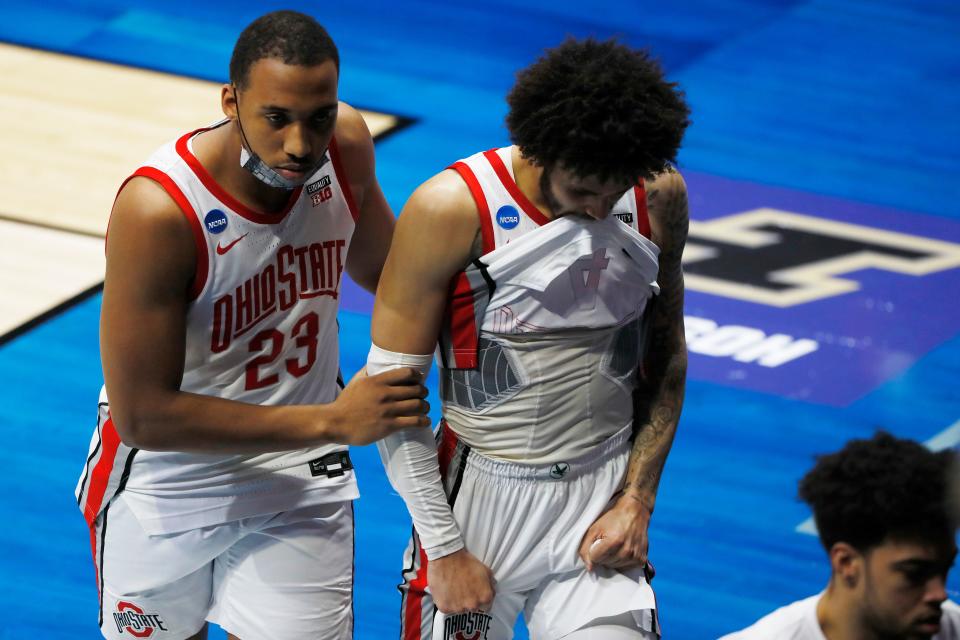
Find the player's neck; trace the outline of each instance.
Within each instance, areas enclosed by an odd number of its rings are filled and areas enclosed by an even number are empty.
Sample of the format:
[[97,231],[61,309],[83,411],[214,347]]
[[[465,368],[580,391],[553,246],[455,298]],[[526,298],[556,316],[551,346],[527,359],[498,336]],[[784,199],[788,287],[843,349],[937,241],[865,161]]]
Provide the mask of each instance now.
[[241,203],[255,211],[268,214],[283,210],[290,198],[290,191],[270,187],[260,181],[240,165],[240,138],[233,123],[228,124],[196,136],[193,141],[193,150],[196,157],[221,188]]
[[511,156],[514,179],[519,189],[540,212],[548,218],[553,219],[555,215],[541,188],[541,178],[543,174],[543,167],[534,164],[520,154],[518,147],[514,146],[511,150]]
[[843,588],[837,585],[832,580],[817,603],[816,615],[819,626],[827,640],[872,640],[874,636],[866,631],[860,621],[860,617],[851,613],[856,610],[856,605],[849,590]]

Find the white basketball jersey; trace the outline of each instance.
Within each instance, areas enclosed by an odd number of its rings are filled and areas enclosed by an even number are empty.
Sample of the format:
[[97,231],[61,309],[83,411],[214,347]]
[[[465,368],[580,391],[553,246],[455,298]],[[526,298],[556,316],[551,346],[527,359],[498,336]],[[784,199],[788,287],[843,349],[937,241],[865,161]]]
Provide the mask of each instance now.
[[646,310],[657,288],[659,248],[639,231],[650,233],[642,184],[628,191],[614,206],[612,214],[602,221],[576,215],[549,220],[519,191],[512,174],[511,147],[477,154],[452,166],[466,182],[478,207],[484,254],[455,278],[440,343],[441,393],[445,421],[473,449],[491,457],[537,464],[574,457],[612,436],[633,420],[632,401],[644,340]]
[[[817,614],[817,607],[822,593],[795,602],[775,610],[745,629],[724,636],[719,640],[827,640],[820,626]],[[932,636],[929,640],[960,640],[960,608],[953,602],[948,600],[942,603],[941,627],[938,633]]]
[[[339,391],[337,320],[340,284],[357,213],[338,155],[336,141],[332,139],[324,162],[303,186],[292,191],[284,210],[268,215],[249,209],[219,186],[191,151],[194,136],[210,129],[200,129],[162,147],[134,175],[152,179],[165,189],[191,223],[198,257],[186,319],[186,352],[181,390],[254,404],[271,405],[330,403]],[[114,495],[123,490],[127,502],[149,533],[168,533],[316,503],[356,498],[357,490],[352,471],[333,477],[318,473],[317,458],[346,447],[338,445],[256,455],[203,454],[136,450],[121,443],[112,422],[104,389],[101,393],[101,421],[91,443],[89,458],[77,489],[78,503],[91,523]]]

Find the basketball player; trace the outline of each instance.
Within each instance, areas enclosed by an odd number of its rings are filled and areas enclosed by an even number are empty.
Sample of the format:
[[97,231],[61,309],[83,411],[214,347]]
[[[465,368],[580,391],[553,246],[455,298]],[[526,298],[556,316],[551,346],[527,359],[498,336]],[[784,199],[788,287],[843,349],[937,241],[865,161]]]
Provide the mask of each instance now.
[[235,639],[352,638],[353,500],[359,495],[346,445],[369,443],[402,428],[427,426],[425,392],[419,373],[407,368],[377,376],[357,375],[345,389],[339,380],[336,314],[344,269],[361,286],[374,291],[392,235],[393,217],[375,178],[372,139],[359,113],[338,100],[339,53],[324,28],[307,15],[282,10],[257,19],[240,34],[230,62],[230,82],[220,92],[225,121],[187,134],[161,148],[122,185],[110,219],[101,331],[105,389],[100,398],[100,419],[76,493],[90,528],[100,596],[100,625],[104,637],[203,638],[207,619],[219,623]]
[[689,113],[681,94],[646,54],[613,41],[568,40],[522,72],[509,95],[507,124],[514,145],[473,155],[433,177],[415,191],[403,210],[375,301],[368,372],[409,365],[426,371],[438,337],[443,418],[436,445],[423,431],[393,434],[379,444],[390,477],[410,510],[416,531],[404,563],[402,638],[509,638],[521,610],[533,638],[651,638],[659,634],[647,555],[647,532],[662,469],[680,416],[686,368],[681,257],[689,222],[683,178],[668,164],[678,151]]
[[726,640],[960,640],[960,607],[946,599],[945,580],[958,552],[955,542],[956,522],[948,507],[948,467],[957,463],[954,451],[933,453],[917,443],[879,432],[870,440],[853,440],[837,453],[821,457],[800,483],[800,497],[811,506],[821,541],[828,554],[832,574],[824,592],[780,608],[744,630],[725,636]]

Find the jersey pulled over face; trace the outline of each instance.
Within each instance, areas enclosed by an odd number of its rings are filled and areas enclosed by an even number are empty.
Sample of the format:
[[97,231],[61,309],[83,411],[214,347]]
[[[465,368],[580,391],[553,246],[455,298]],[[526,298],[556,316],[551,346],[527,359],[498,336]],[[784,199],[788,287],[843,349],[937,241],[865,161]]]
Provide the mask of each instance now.
[[562,167],[544,168],[540,180],[540,188],[555,217],[571,215],[581,215],[599,219],[603,219],[610,215],[614,207],[636,184],[616,179],[602,180],[596,177],[582,177]]
[[642,185],[634,185],[597,216],[578,215],[549,220],[521,193],[513,177],[511,147],[478,154],[453,165],[470,187],[480,214],[484,253],[456,279],[446,325],[441,333],[441,394],[444,404],[444,418],[458,435],[477,452],[497,458],[533,463],[555,462],[575,457],[633,423],[632,397],[643,347],[647,304],[659,291],[657,283],[659,249],[639,231],[649,231]]

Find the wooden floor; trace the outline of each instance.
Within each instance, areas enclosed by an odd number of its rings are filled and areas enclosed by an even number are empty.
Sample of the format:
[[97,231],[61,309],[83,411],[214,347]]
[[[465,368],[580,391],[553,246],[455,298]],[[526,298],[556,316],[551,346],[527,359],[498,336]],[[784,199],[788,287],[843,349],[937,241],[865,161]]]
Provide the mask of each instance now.
[[[942,449],[960,441],[960,268],[960,165],[959,4],[945,0],[743,0],[672,3],[481,0],[473,3],[427,0],[313,4],[296,0],[286,5],[316,12],[342,49],[341,98],[361,108],[380,138],[377,151],[380,182],[395,211],[418,183],[459,157],[506,142],[504,96],[517,70],[566,35],[616,35],[635,46],[650,46],[688,93],[694,120],[679,161],[689,185],[693,222],[686,262],[690,377],[684,417],[664,478],[650,537],[666,638],[697,640],[716,637],[823,586],[828,570],[803,506],[795,499],[796,483],[816,455],[882,427]],[[1,426],[8,440],[0,455],[6,478],[0,509],[9,524],[0,533],[0,638],[97,638],[95,589],[87,535],[72,494],[95,419],[96,394],[102,382],[97,341],[103,233],[118,183],[162,141],[219,118],[219,83],[224,81],[232,42],[248,20],[273,6],[261,2],[53,1],[0,6],[0,329]],[[410,526],[370,447],[355,451],[363,496],[357,503],[357,638],[397,636],[399,559]],[[340,320],[344,371],[359,369],[368,346],[370,299],[350,288]],[[957,600],[960,581],[953,575],[948,586]]]

